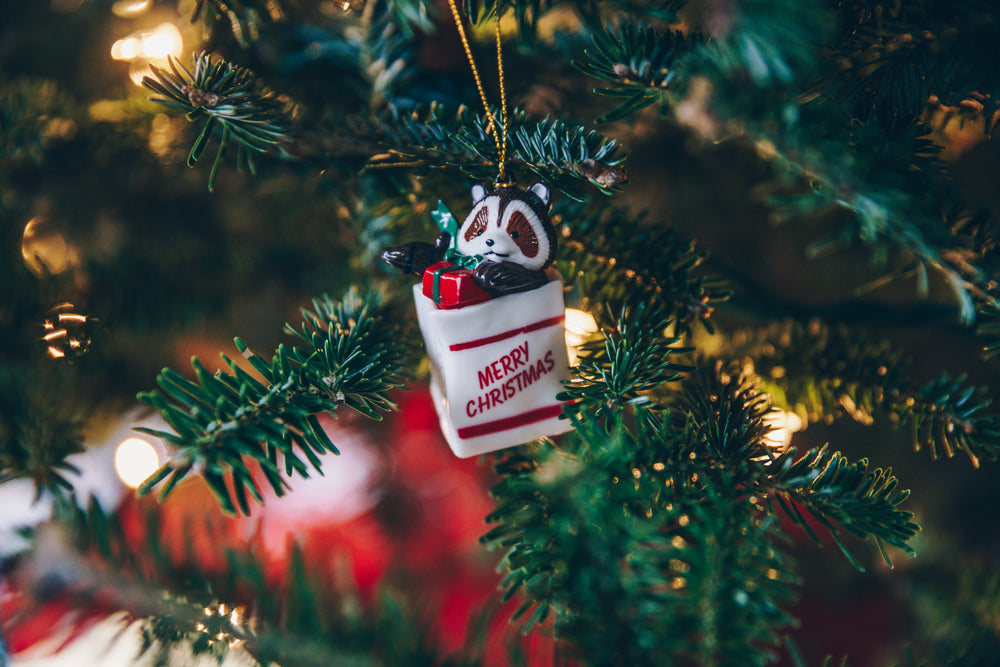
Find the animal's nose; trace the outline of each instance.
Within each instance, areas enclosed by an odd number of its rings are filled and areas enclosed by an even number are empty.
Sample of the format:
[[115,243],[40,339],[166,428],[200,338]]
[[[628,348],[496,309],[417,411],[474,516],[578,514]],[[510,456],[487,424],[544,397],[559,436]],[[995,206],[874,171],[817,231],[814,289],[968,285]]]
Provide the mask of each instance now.
[[493,246],[494,244],[494,240],[492,239],[487,239],[485,242],[487,246]]

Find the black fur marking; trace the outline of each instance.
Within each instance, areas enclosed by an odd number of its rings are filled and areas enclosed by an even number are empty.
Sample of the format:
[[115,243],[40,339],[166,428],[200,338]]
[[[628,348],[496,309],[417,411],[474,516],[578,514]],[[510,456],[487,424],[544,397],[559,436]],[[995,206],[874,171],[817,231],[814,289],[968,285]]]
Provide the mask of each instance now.
[[[549,244],[549,252],[541,269],[535,270],[510,261],[482,261],[473,272],[473,279],[482,288],[494,296],[498,296],[532,290],[545,285],[549,280],[544,271],[554,259],[557,237],[549,216],[548,191],[542,185],[531,186],[541,190],[545,196],[544,200],[535,192],[512,187],[504,188],[493,188],[488,184],[473,186],[473,208],[490,196],[499,197],[497,226],[502,223],[507,206],[514,201],[522,201],[537,217]],[[443,259],[452,237],[446,232],[441,232],[433,243],[413,242],[398,246],[385,248],[381,254],[382,258],[391,265],[407,273],[422,277],[428,267]],[[534,234],[534,229],[524,214],[514,212],[508,222],[508,231],[519,231],[519,237],[513,239],[525,257],[534,258],[540,250],[538,237],[528,241],[521,240],[522,227],[527,227]],[[478,215],[465,231],[465,241],[475,237],[469,234],[477,223],[486,228],[485,216]],[[535,254],[531,254],[533,244]]]
[[548,278],[543,271],[532,270],[511,262],[482,262],[475,270],[473,275],[476,283],[482,288],[494,296],[500,296],[508,294],[532,290],[542,286],[548,282]]
[[484,199],[491,196],[497,196],[499,200],[497,226],[501,223],[505,209],[510,202],[516,200],[524,201],[532,211],[536,214],[549,241],[549,254],[540,270],[542,271],[551,264],[554,259],[557,242],[557,236],[549,215],[549,204],[541,199],[537,194],[531,191],[513,187],[503,188],[492,188],[487,184],[482,184],[486,194],[482,199],[475,201],[476,205]]

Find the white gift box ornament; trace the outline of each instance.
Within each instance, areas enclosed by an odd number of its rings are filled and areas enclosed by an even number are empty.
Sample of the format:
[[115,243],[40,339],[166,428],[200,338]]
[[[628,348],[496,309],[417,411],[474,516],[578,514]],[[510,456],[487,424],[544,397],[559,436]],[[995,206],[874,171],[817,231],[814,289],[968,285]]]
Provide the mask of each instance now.
[[565,432],[571,429],[570,421],[558,419],[562,406],[555,397],[567,375],[568,361],[565,342],[562,282],[556,279],[535,290],[508,295],[459,309],[440,309],[414,285],[414,291],[418,319],[431,363],[431,392],[445,438],[455,454],[464,458],[524,443],[534,439]]
[[572,424],[559,418],[562,404],[555,398],[568,374],[562,282],[553,270],[546,271],[555,254],[556,235],[548,216],[549,189],[538,183],[527,190],[498,185],[492,190],[478,184],[472,188],[473,208],[460,227],[442,203],[433,214],[442,232],[433,244],[415,242],[383,251],[382,257],[391,264],[423,280],[413,288],[418,320],[432,366],[431,391],[444,435],[454,453],[460,457],[473,456],[568,431]]

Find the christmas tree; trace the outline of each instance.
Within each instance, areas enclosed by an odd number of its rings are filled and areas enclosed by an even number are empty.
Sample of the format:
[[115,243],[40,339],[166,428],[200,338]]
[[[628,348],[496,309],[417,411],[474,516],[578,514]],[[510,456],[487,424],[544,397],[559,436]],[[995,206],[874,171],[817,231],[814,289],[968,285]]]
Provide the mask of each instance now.
[[[5,4],[0,32],[0,285],[0,491],[5,515],[0,550],[0,666],[65,652],[106,624],[132,638],[126,657],[142,664],[187,664],[192,655],[230,664],[667,665],[860,664],[994,665],[1000,646],[995,499],[989,476],[1000,449],[1000,420],[992,403],[1000,328],[996,126],[1000,120],[1000,10],[987,1],[606,0],[602,1],[248,0],[51,0]],[[548,208],[571,364],[557,394],[560,432],[462,460],[448,450],[428,387],[441,370],[429,363],[414,309],[413,277],[382,261],[384,250],[426,240],[485,200],[481,184],[503,190],[510,179],[526,192],[521,219]],[[530,357],[514,345],[478,370],[483,391]],[[484,397],[475,413],[507,400],[507,389]],[[563,364],[541,363],[520,388]],[[145,451],[152,464],[129,472]]]

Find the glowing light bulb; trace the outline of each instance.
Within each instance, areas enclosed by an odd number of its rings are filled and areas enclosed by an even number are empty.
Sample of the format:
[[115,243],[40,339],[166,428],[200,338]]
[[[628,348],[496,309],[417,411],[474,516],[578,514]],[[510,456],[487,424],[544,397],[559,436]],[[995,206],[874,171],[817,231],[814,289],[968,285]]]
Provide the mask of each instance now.
[[112,45],[111,52],[112,58],[118,60],[131,60],[135,58],[139,55],[141,48],[141,41],[138,37],[130,36],[123,39],[118,40]]
[[166,22],[161,24],[152,31],[138,31],[114,42],[111,48],[111,57],[116,60],[133,61],[133,65],[148,69],[149,61],[157,61],[163,64],[168,56],[178,57],[183,49],[183,39],[180,31],[177,26],[171,23]]
[[119,444],[115,454],[115,469],[123,483],[132,488],[136,488],[159,468],[159,458],[155,449],[146,441],[140,438],[133,437],[125,440]]
[[570,365],[576,365],[578,357],[578,352],[581,346],[599,331],[596,321],[592,315],[588,312],[568,307],[565,311],[565,337]]
[[763,436],[763,443],[777,453],[785,452],[789,448],[793,432],[804,430],[805,425],[802,419],[795,413],[776,410],[765,416],[764,421],[773,428]]
[[143,57],[151,59],[165,59],[168,55],[176,57],[180,55],[183,44],[182,36],[178,28],[173,23],[161,23],[152,33],[144,33],[141,40],[141,51]]

